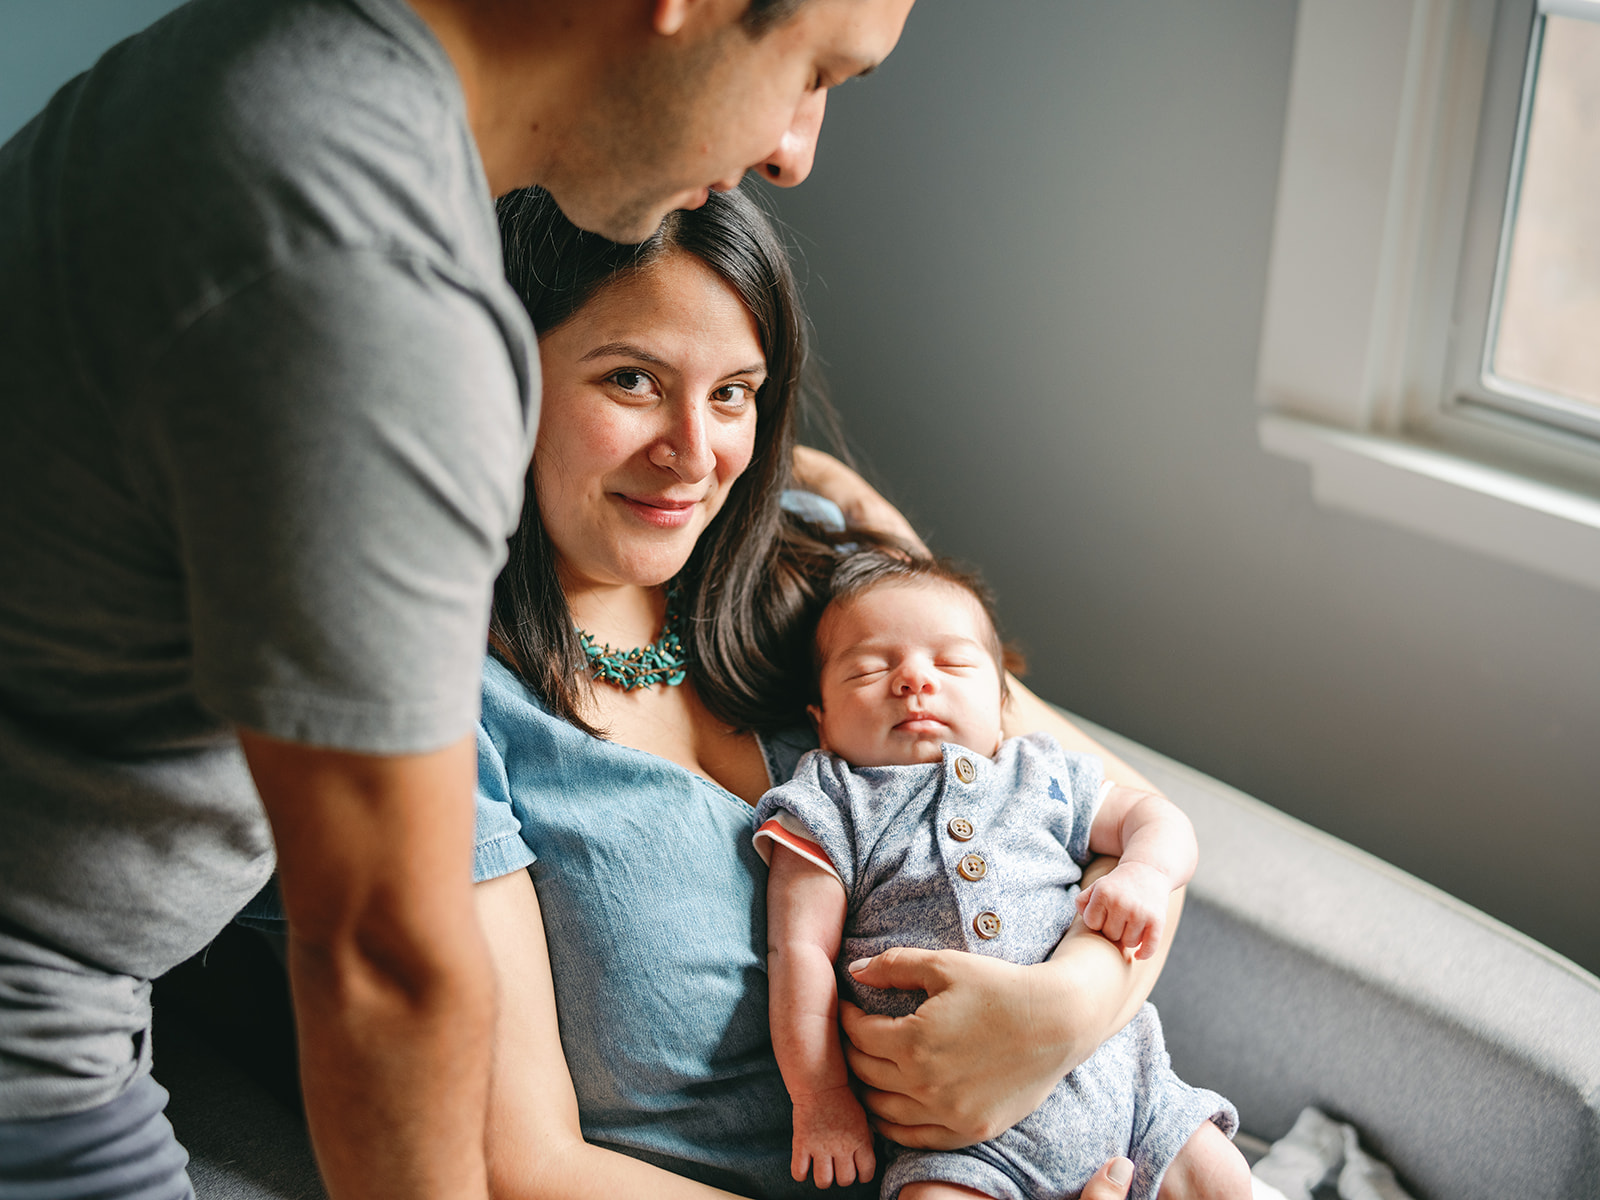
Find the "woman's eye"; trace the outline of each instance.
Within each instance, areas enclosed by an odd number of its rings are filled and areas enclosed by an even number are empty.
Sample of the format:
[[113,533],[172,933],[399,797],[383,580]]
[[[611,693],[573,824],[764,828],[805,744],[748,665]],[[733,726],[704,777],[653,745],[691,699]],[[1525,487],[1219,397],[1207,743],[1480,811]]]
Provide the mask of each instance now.
[[726,407],[737,408],[742,408],[753,399],[754,391],[749,385],[741,383],[727,384],[713,392],[713,399],[718,403]]
[[641,371],[633,369],[621,369],[610,374],[606,380],[631,395],[648,395],[653,387],[653,381],[650,376]]

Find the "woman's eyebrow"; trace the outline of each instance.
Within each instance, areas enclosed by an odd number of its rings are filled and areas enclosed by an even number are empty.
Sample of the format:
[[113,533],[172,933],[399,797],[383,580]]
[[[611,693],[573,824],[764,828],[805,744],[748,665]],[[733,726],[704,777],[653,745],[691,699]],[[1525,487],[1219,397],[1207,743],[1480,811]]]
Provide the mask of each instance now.
[[607,357],[627,357],[661,366],[670,366],[665,360],[634,344],[623,342],[609,342],[596,347],[580,357],[579,363]]

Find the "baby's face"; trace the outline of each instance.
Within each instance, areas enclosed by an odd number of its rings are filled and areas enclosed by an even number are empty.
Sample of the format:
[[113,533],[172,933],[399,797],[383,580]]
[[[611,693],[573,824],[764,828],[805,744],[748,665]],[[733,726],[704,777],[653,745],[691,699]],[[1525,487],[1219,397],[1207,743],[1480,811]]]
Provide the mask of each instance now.
[[817,636],[822,659],[819,685],[821,704],[810,708],[822,746],[857,767],[938,762],[943,742],[955,742],[984,755],[994,755],[1001,740],[1002,695],[1000,669],[992,654],[989,622],[979,602],[965,590],[942,581],[922,580],[885,584],[826,610]]

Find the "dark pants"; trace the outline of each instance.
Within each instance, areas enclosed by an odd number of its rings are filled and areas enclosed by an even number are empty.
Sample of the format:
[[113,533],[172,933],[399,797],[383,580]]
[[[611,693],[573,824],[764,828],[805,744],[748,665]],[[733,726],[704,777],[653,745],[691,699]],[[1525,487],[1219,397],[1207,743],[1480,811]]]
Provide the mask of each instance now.
[[146,1074],[113,1101],[85,1112],[46,1118],[0,1122],[0,1195],[7,1200],[193,1200],[194,1192],[186,1172],[188,1155],[178,1142],[164,1113],[169,1093]]

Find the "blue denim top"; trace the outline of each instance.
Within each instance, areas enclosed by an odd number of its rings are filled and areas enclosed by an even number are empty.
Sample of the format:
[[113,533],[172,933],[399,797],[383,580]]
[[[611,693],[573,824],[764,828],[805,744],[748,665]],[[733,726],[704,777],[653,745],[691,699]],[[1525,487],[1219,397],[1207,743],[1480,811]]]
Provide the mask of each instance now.
[[[737,1193],[768,1197],[816,1197],[816,1187],[790,1179],[791,1106],[770,1046],[766,965],[766,868],[752,845],[754,809],[734,794],[670,761],[588,735],[549,714],[509,670],[493,659],[485,663],[479,753],[475,877],[481,881],[527,867],[538,892],[549,950],[562,1043],[574,1085],[585,1139]],[[761,742],[771,779],[785,781],[814,737],[800,731]],[[874,1197],[875,1186],[829,1193],[830,1197]]]

